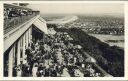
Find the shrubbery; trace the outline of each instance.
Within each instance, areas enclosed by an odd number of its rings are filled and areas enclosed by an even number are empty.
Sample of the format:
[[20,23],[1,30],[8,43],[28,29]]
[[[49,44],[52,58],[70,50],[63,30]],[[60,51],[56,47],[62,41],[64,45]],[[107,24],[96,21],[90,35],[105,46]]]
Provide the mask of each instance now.
[[85,33],[85,32],[80,29],[75,28],[67,29],[61,29],[63,28],[59,29],[55,28],[57,30],[55,31],[67,32],[74,40],[73,42],[81,45],[86,52],[97,60],[97,62],[101,67],[102,68],[107,72],[112,75],[116,77],[123,77],[124,75],[124,50],[118,47],[114,46],[110,46],[107,44],[103,42],[102,42],[98,39]]

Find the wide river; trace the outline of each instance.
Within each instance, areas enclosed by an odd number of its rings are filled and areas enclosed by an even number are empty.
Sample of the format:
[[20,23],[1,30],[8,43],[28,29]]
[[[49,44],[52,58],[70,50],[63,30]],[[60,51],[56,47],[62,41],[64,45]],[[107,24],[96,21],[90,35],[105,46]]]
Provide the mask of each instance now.
[[[88,34],[95,37],[103,42],[104,42],[110,45],[111,46],[118,46],[122,48],[124,48],[124,35],[117,36],[115,35],[110,35],[96,34]],[[111,41],[107,42],[108,40],[112,40],[117,41],[119,42],[109,42]]]

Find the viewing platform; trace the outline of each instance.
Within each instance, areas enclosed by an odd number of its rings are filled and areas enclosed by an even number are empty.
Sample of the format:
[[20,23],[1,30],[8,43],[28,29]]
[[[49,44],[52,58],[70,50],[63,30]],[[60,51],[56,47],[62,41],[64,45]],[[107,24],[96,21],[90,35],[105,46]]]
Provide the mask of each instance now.
[[[40,16],[40,12],[39,11],[35,11],[24,6],[20,6],[12,4],[4,4],[4,76],[12,77],[13,76],[21,76],[22,74],[22,67],[20,67],[23,64],[27,63],[27,55],[25,55],[25,52],[27,48],[29,48],[31,43],[35,36],[33,38],[33,35],[36,35],[32,32],[36,30],[38,31],[36,32],[41,31],[42,35],[44,34],[42,33],[47,33],[47,28],[46,21]],[[17,67],[17,68],[19,67],[19,69],[15,70],[13,69]],[[14,70],[15,72],[17,74],[14,74]]]
[[33,18],[37,16],[38,14],[39,16],[39,11],[34,11],[28,8],[24,8],[24,7],[17,6],[10,4],[5,4],[4,7],[4,34],[5,34],[19,26],[27,21],[28,21]]
[[[23,33],[24,33],[30,28],[33,23],[34,25],[34,22],[37,22],[39,24],[37,21],[39,19],[42,21],[40,22],[47,23],[41,18],[40,17],[40,12],[38,11],[34,11],[31,9],[23,7],[17,6],[10,4],[5,4],[4,7],[4,42],[5,40],[4,45],[4,50],[7,50],[9,46],[10,47]],[[45,26],[46,28],[46,23]],[[39,26],[38,28],[40,28]],[[47,31],[46,29],[45,31]]]
[[[97,40],[95,39],[89,39],[92,38],[80,30],[76,29],[65,29],[65,30],[57,28],[54,27],[54,24],[66,24],[77,20],[79,18],[76,16],[67,16],[60,19],[54,19],[56,20],[46,22],[40,15],[40,11],[34,11],[24,6],[20,6],[12,4],[4,4],[4,55],[3,53],[4,61],[3,60],[4,67],[3,72],[4,77],[114,77],[108,73],[103,69],[99,65],[97,59],[92,56],[90,51],[91,51],[93,46],[87,49],[91,49],[89,52],[85,50],[85,46],[89,46],[88,44],[89,42],[91,46],[92,41],[90,40]],[[64,27],[69,27],[70,23],[68,25]],[[98,42],[97,45],[101,45]],[[82,38],[78,38],[81,37],[82,35]]]

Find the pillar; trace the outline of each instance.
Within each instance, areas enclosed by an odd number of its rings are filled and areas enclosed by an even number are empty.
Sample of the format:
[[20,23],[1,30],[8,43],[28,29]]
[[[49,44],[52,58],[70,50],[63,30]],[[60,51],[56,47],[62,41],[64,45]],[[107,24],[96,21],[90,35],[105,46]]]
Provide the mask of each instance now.
[[22,63],[23,65],[23,36],[21,37],[19,43],[20,41],[20,60]]
[[17,76],[21,76],[21,72],[20,61],[20,55],[21,51],[20,48],[21,50],[20,44],[21,40],[20,39],[17,43],[17,65],[18,67]]
[[14,50],[14,46],[13,46],[9,53],[9,58],[8,62],[9,60],[8,69],[8,77],[12,77],[13,75],[13,58]]
[[31,43],[31,26],[29,29],[29,43]]
[[30,27],[28,30],[28,43],[30,46]]
[[32,42],[32,26],[30,29],[30,39]]
[[[29,36],[30,38],[29,39],[30,43],[32,43],[32,25],[29,30]],[[31,44],[30,44],[30,45],[31,45]]]
[[16,57],[17,59],[16,55],[17,47],[16,49],[17,46],[16,45],[18,44],[14,43],[13,50],[13,66],[15,69],[13,69],[13,73],[15,77],[16,76],[16,65],[17,67],[16,62]]
[[25,44],[26,40],[25,35],[27,34],[23,35],[23,48],[22,46],[23,50],[23,63],[24,65],[27,61],[26,60],[25,50],[26,42]]
[[28,34],[27,32],[28,38],[28,46],[30,42],[29,41],[29,28],[28,30]]
[[14,44],[13,49],[13,66],[15,64],[16,52],[16,44]]
[[28,47],[28,29],[25,34],[26,34],[26,47]]

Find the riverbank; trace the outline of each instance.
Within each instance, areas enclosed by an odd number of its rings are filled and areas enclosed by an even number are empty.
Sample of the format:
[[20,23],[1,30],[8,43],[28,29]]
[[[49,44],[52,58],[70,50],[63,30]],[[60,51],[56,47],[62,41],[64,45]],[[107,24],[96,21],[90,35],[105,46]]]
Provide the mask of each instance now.
[[64,29],[60,28],[60,29],[55,28],[56,31],[66,32],[75,40],[71,42],[75,43],[73,44],[78,44],[82,46],[84,50],[85,51],[97,60],[98,65],[102,68],[107,72],[112,75],[116,77],[120,77],[124,76],[124,50],[119,48],[119,47],[114,46],[110,46],[107,44],[94,37],[87,34],[83,31],[80,29],[74,28],[68,29]]

